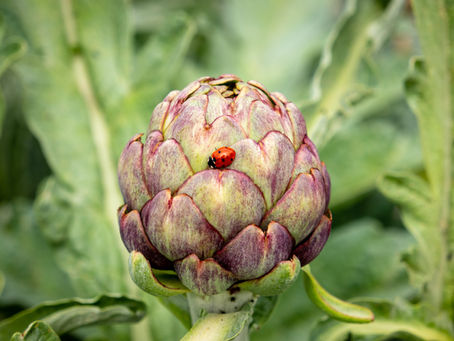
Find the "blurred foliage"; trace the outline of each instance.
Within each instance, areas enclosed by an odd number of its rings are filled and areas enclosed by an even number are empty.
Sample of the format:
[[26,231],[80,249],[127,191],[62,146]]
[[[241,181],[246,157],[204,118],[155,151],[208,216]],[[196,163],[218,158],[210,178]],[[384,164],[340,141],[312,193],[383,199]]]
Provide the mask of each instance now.
[[[377,180],[388,174],[380,186],[383,193],[400,204],[414,202],[390,185],[412,188],[413,181],[425,181],[441,195],[432,198],[434,209],[451,212],[449,224],[452,230],[452,207],[440,204],[454,192],[445,172],[440,181],[436,164],[443,163],[446,171],[454,158],[447,150],[434,156],[428,146],[453,146],[450,132],[434,125],[420,146],[417,121],[407,105],[403,85],[411,56],[421,53],[411,6],[403,1],[283,1],[135,0],[4,0],[0,2],[0,284],[0,320],[43,301],[74,297],[90,297],[108,293],[125,294],[147,302],[148,318],[135,326],[86,327],[62,336],[62,340],[177,340],[185,334],[185,327],[156,299],[138,292],[127,275],[127,256],[119,238],[115,212],[121,201],[116,180],[116,161],[128,138],[144,130],[153,108],[169,91],[202,76],[233,73],[242,78],[258,80],[272,91],[280,91],[299,106],[309,123],[309,136],[317,139],[321,158],[327,165],[332,181],[333,232],[323,252],[311,265],[313,273],[328,290],[341,298],[374,297],[383,301],[368,301],[382,323],[396,322],[395,327],[367,333],[326,319],[307,299],[301,280],[283,294],[266,324],[250,335],[253,340],[418,340],[446,333],[432,326],[410,302],[421,302],[421,288],[429,275],[436,279],[437,290],[452,290],[453,274],[437,278],[439,259],[427,265],[417,252],[404,254],[408,264],[418,270],[410,273],[419,285],[411,286],[400,254],[421,244],[418,234],[411,236],[401,225],[399,212],[391,201],[377,192]],[[424,33],[421,43],[428,67],[433,92],[427,95],[421,82],[421,64],[416,64],[413,84],[407,81],[407,91],[421,103],[411,104],[420,119],[436,111],[438,122],[453,122],[452,22],[434,17],[445,10],[453,19],[453,5],[441,0],[427,0],[417,7],[417,20]],[[30,325],[27,334],[48,333],[58,339],[51,326],[41,323]],[[414,210],[403,210],[407,228],[415,221]],[[447,257],[454,242],[435,247]],[[451,316],[440,316],[442,328]],[[414,327],[429,334],[414,333]],[[399,177],[412,171],[413,177]],[[397,324],[405,319],[409,324],[404,326]],[[414,185],[426,195],[421,184]]]

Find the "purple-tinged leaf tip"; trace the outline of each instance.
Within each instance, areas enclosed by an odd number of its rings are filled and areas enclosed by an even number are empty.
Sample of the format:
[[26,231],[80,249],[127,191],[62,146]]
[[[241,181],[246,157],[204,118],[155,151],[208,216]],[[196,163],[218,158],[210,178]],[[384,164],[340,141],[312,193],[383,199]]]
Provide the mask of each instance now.
[[246,280],[260,277],[269,271],[279,262],[289,258],[293,245],[293,239],[284,227],[275,222],[270,222],[266,235],[258,226],[250,225],[245,228],[220,251],[213,257],[218,261],[220,265],[229,270],[239,279]]
[[185,180],[193,174],[191,167],[181,147],[176,140],[172,139],[163,141],[163,137],[161,131],[152,131],[148,136],[144,147],[143,156],[143,167],[147,186],[149,193],[153,196],[163,189],[169,189],[173,192],[177,190]]
[[236,280],[233,274],[227,270],[222,268],[215,260],[211,258],[203,260],[200,260],[194,253],[181,260],[175,262],[175,269],[182,283],[192,291],[200,295],[212,295],[217,294],[228,289]]
[[262,191],[268,208],[272,207],[284,192],[290,179],[291,174],[294,161],[294,150],[291,141],[284,135],[275,131],[271,131],[261,140],[258,143],[251,139],[245,139],[238,142],[231,147],[235,150],[237,156],[230,168],[235,169],[248,175]]
[[294,253],[299,259],[301,263],[301,267],[309,263],[319,255],[323,248],[330,234],[331,229],[332,219],[330,212],[329,211],[329,216],[323,215],[318,226],[314,230],[308,238],[301,243],[295,248]]
[[138,210],[133,210],[127,213],[127,206],[126,204],[118,209],[118,215],[120,230],[120,234],[124,244],[129,252],[137,251],[143,254],[145,258],[149,261],[152,267],[160,269],[172,269],[172,263],[163,256],[151,243],[145,233]]
[[273,220],[278,222],[287,228],[297,243],[298,243],[311,233],[320,220],[325,208],[325,202],[326,204],[324,181],[320,171],[317,169],[312,169],[310,174],[303,173],[298,175],[293,183],[284,195],[270,211],[266,214],[261,225],[263,229]]
[[120,157],[118,167],[118,173],[120,189],[124,199],[129,208],[140,210],[142,207],[150,198],[149,194],[144,181],[144,175],[142,165],[143,143],[142,145],[141,138],[142,134],[138,134],[132,138],[124,149]]
[[190,197],[186,195],[178,195],[172,198],[170,190],[163,190],[145,205],[141,213],[147,234],[151,241],[162,254],[172,261],[183,258],[190,254],[194,253],[203,259],[209,257],[223,245],[224,241],[221,235],[209,224],[200,211],[195,205]]

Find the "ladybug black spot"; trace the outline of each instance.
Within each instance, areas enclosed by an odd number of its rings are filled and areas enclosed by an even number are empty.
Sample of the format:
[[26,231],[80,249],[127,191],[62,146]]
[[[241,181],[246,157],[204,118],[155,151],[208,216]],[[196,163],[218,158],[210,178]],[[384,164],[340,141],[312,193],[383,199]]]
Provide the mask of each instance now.
[[221,152],[222,151],[218,151],[219,155]]
[[223,161],[221,162],[225,162],[224,158],[220,159]]
[[232,163],[233,162],[233,158],[231,158]]

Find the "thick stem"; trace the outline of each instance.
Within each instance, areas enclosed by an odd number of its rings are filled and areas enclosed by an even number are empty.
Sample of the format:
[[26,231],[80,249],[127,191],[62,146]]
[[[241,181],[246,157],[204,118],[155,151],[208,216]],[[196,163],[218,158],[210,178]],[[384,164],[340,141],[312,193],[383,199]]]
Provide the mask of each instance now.
[[[189,305],[192,325],[193,323],[193,326],[198,319],[208,313],[213,313],[220,314],[238,312],[247,303],[255,300],[254,295],[248,291],[227,292],[210,296],[200,296],[188,292],[187,297]],[[232,341],[249,341],[249,332],[247,324],[238,336]]]

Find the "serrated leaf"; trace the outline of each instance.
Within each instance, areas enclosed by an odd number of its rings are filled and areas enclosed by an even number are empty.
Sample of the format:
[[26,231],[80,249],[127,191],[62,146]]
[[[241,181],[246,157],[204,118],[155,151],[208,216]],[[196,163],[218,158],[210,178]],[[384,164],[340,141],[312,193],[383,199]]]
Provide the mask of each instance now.
[[423,0],[413,2],[415,16],[424,59],[418,58],[412,60],[409,75],[404,84],[408,102],[418,118],[425,169],[429,189],[426,194],[430,199],[432,211],[425,217],[404,216],[407,227],[417,224],[427,224],[426,229],[432,231],[431,240],[427,233],[425,242],[430,250],[421,248],[420,252],[429,264],[426,270],[427,281],[424,285],[424,302],[427,306],[427,318],[438,324],[452,329],[452,309],[454,281],[454,261],[452,256],[454,248],[453,208],[454,160],[454,45],[453,27],[454,15],[453,3],[447,0]]
[[[376,319],[371,323],[366,325],[347,323],[340,323],[332,319],[323,320],[319,321],[311,334],[310,341],[340,341],[349,338],[353,340],[423,340],[452,341],[453,339],[449,334],[442,330],[426,325],[418,319],[419,312],[403,301],[390,302],[385,300],[365,300],[358,301],[361,305],[366,305],[375,312]],[[392,335],[397,338],[392,339]]]
[[85,299],[75,298],[43,303],[37,306],[21,312],[7,319],[0,322],[0,339],[5,339],[10,336],[13,332],[23,330],[32,322],[36,320],[41,320],[45,322],[58,334],[62,334],[80,327],[84,326],[109,323],[108,324],[124,322],[138,322],[145,314],[145,306],[142,302],[118,295],[103,295],[92,299]]
[[402,255],[402,260],[406,263],[412,284],[424,292],[424,286],[439,275],[439,261],[442,256],[442,251],[441,246],[443,243],[442,237],[437,229],[433,227],[437,224],[433,219],[436,208],[435,204],[431,198],[431,191],[426,180],[412,173],[391,173],[382,178],[378,184],[379,189],[389,198],[399,205],[401,209],[401,216],[404,223],[407,228],[418,243]]
[[410,76],[406,83],[406,91],[408,100],[420,123],[420,130],[425,162],[430,183],[438,197],[452,188],[445,182],[453,176],[449,171],[452,166],[452,143],[454,131],[453,121],[454,117],[454,98],[453,94],[454,84],[454,36],[452,35],[454,11],[452,2],[448,0],[424,0],[413,3],[418,31],[424,56],[425,62],[418,60],[414,61]]
[[369,309],[358,305],[343,301],[330,294],[324,289],[320,285],[311,273],[307,266],[302,268],[305,288],[306,292],[313,303],[330,316],[341,321],[355,323],[368,323],[374,321],[374,313]]
[[325,46],[321,60],[313,80],[312,89],[312,99],[318,102],[316,109],[308,120],[308,129],[311,138],[319,146],[326,142],[334,133],[340,123],[332,121],[345,105],[343,100],[355,87],[355,79],[362,60],[370,51],[371,33],[371,27],[383,16],[385,8],[379,1],[363,1],[349,0],[346,5],[344,12],[330,36]]
[[60,339],[56,333],[52,329],[48,324],[42,321],[37,321],[30,324],[24,333],[17,332],[11,337],[11,341],[60,341]]
[[243,330],[247,332],[244,328],[246,327],[251,313],[247,311],[239,311],[239,312],[223,314],[208,314],[202,318],[200,318],[186,335],[182,339],[182,341],[196,341],[200,340],[209,341],[225,341],[232,340],[239,335],[240,335]]
[[427,260],[436,259],[441,256],[438,254],[439,250],[433,248],[434,245],[440,245],[439,234],[433,227],[433,223],[431,220],[435,207],[431,201],[429,185],[425,180],[411,173],[390,173],[383,177],[379,183],[379,188],[384,194],[402,207],[402,219],[409,230],[418,242]]

